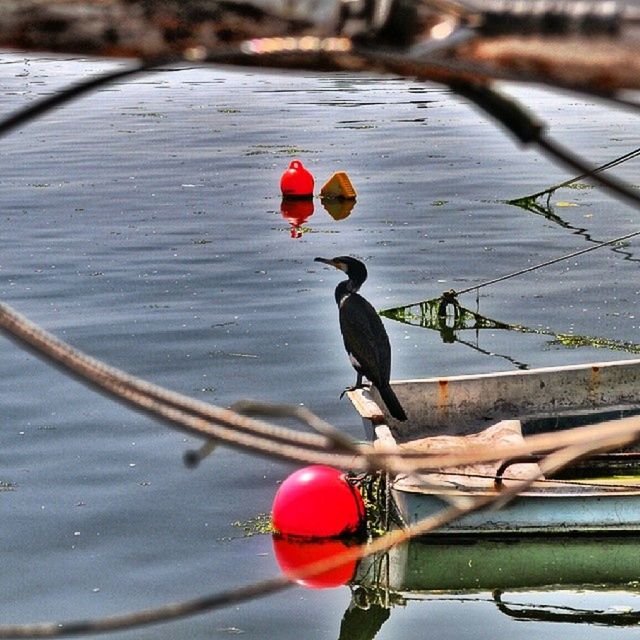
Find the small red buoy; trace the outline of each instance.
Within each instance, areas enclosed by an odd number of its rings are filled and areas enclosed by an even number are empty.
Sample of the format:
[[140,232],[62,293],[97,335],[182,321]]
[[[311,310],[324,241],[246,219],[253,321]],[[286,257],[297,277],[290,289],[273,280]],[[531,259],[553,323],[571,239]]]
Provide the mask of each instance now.
[[320,465],[314,465],[299,470],[290,475],[281,485],[275,496],[272,511],[274,529],[284,536],[296,536],[312,538],[332,538],[353,536],[361,531],[364,525],[365,513],[364,503],[358,490],[348,482],[345,474],[331,467]]
[[356,569],[357,561],[352,559],[341,565],[315,575],[302,578],[297,577],[299,571],[312,564],[328,559],[345,552],[349,547],[341,540],[304,541],[273,536],[274,554],[283,574],[297,583],[308,588],[319,589],[338,587],[344,585],[352,579]]
[[282,195],[286,198],[313,198],[314,180],[313,175],[305,168],[300,160],[295,159],[290,163],[289,167],[283,174],[281,178],[280,185]]

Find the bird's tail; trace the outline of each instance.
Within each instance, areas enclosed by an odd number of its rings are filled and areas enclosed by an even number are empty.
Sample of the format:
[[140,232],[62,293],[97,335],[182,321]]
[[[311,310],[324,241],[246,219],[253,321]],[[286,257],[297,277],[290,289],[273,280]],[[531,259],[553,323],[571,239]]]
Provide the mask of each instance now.
[[383,387],[376,387],[391,416],[400,421],[407,421],[407,416],[398,399],[390,385]]

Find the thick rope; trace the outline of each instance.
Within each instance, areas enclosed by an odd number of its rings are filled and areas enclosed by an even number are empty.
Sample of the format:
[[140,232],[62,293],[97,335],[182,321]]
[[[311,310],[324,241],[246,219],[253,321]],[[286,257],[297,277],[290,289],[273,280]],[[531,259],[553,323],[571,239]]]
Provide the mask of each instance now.
[[303,464],[327,464],[356,471],[379,469],[395,473],[412,473],[482,462],[492,462],[519,455],[548,452],[605,437],[618,438],[622,444],[627,438],[640,436],[640,417],[635,416],[576,428],[557,433],[529,436],[522,444],[505,446],[473,445],[461,452],[431,454],[402,449],[386,452],[374,451],[372,445],[358,444],[359,453],[345,453],[343,444],[336,445],[324,436],[302,433],[258,421],[168,390],[130,375],[86,355],[52,336],[3,303],[0,303],[0,329],[73,376],[114,398],[193,435],[222,442],[230,446]]
[[[498,493],[471,497],[463,503],[459,503],[445,508],[439,512],[401,530],[394,530],[371,542],[355,546],[330,558],[309,564],[284,576],[270,579],[223,592],[142,611],[99,619],[28,624],[0,625],[0,639],[21,638],[37,638],[71,636],[90,633],[104,633],[171,621],[191,615],[199,614],[248,601],[284,590],[295,581],[316,575],[373,554],[385,552],[397,545],[430,532],[463,516],[487,507],[500,508],[525,491],[543,475],[557,471],[573,461],[591,453],[617,447],[620,443],[619,439],[607,436],[590,443],[572,445],[551,454],[541,461],[537,472]],[[627,438],[625,444],[631,443],[631,438]]]
[[[102,619],[20,625],[0,625],[0,638],[38,638],[109,632],[173,620],[243,602],[285,589],[292,581],[314,575],[374,553],[383,552],[400,543],[433,530],[463,515],[490,505],[501,506],[527,488],[543,474],[548,474],[590,453],[613,449],[630,444],[640,435],[640,419],[630,418],[576,429],[558,434],[533,436],[519,446],[499,447],[473,447],[462,453],[434,456],[395,452],[379,458],[389,469],[406,470],[408,461],[414,469],[420,459],[429,461],[429,466],[437,468],[481,461],[493,460],[535,451],[552,451],[539,465],[542,473],[514,484],[500,492],[472,497],[452,505],[404,530],[391,532],[369,544],[356,546],[332,558],[302,568],[294,574],[175,604]],[[80,378],[122,400],[182,428],[208,438],[228,438],[233,445],[263,452],[270,449],[268,434],[274,428],[281,440],[288,441],[288,430],[278,429],[168,391],[132,377],[80,353],[44,332],[4,304],[0,304],[0,328]],[[231,436],[209,420],[186,413],[185,407],[196,408],[198,415],[217,415],[226,424],[239,423],[247,432]],[[284,457],[289,454],[304,462],[306,454],[313,458],[324,453],[278,442],[273,455]],[[364,455],[347,456],[338,453],[330,455],[331,463],[348,458],[352,466],[361,463],[364,467],[373,462]],[[254,427],[261,433],[263,442],[258,443],[252,433]]]
[[168,390],[127,374],[100,361],[86,355],[52,336],[4,304],[0,304],[0,327],[47,359],[82,381],[98,388],[116,399],[163,420],[194,435],[223,442],[231,446],[239,447],[297,462],[327,464],[364,471],[368,467],[366,456],[371,447],[364,445],[353,445],[361,455],[345,454],[345,448],[342,444],[336,447],[328,437],[294,431],[249,418],[227,409],[220,408]]

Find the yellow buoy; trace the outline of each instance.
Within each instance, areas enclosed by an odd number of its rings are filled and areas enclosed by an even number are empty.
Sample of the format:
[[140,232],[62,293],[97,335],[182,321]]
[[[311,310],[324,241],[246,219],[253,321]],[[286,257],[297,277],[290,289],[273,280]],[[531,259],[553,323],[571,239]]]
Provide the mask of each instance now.
[[336,172],[331,177],[322,187],[320,193],[321,197],[326,198],[337,198],[342,199],[355,200],[356,196],[356,192],[349,178],[345,172]]

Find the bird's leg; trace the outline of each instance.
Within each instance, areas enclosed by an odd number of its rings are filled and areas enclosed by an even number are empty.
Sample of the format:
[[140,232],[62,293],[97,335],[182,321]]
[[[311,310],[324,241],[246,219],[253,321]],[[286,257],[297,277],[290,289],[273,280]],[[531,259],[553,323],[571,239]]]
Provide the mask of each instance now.
[[357,371],[357,377],[355,385],[350,387],[345,388],[340,395],[340,400],[348,392],[364,388],[363,379],[363,374]]

